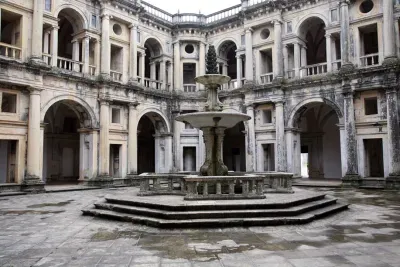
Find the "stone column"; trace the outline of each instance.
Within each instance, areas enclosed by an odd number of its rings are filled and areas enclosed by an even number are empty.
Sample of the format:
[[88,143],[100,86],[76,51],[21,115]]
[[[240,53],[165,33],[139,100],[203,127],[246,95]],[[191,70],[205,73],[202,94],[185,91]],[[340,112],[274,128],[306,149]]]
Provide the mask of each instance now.
[[150,64],[150,81],[151,87],[156,88],[156,63],[155,61],[151,61]]
[[100,74],[101,54],[100,56],[101,51],[101,44],[100,40],[96,39],[95,46],[95,56],[94,54],[95,59],[96,73],[96,75],[98,75]]
[[77,72],[80,72],[80,66],[78,62],[79,62],[79,55],[80,57],[79,50],[79,40],[76,39],[72,41],[72,49],[73,47],[72,55],[72,59],[75,61],[73,65],[73,70]]
[[305,45],[304,45],[302,46],[301,47],[301,65],[300,76],[303,77],[307,76],[307,68],[306,70],[307,62],[307,49]]
[[130,54],[129,58],[130,58],[129,70],[129,74],[130,80],[134,81],[135,83],[137,80],[137,26],[132,24],[128,27],[130,27]]
[[236,55],[237,63],[237,88],[240,88],[241,87],[242,71],[242,62],[241,55]]
[[341,55],[342,67],[347,64],[347,65],[351,64],[349,56],[350,39],[349,12],[349,1],[347,0],[340,0],[340,20],[341,28],[340,33],[341,51]]
[[165,90],[167,86],[166,85],[166,62],[167,61],[164,60],[160,61],[160,70],[159,79],[161,83],[161,88],[159,89]]
[[253,30],[250,28],[248,28],[245,32],[245,52],[246,58],[245,69],[246,83],[252,83],[254,82],[253,75],[253,50],[252,46],[253,46],[252,38],[252,34]]
[[110,73],[110,56],[111,58],[110,52],[111,54],[110,37],[109,28],[110,22],[109,24],[110,16],[107,14],[103,14],[102,17],[102,26],[101,47],[101,75],[104,75],[105,77],[109,77]]
[[128,173],[132,175],[136,175],[137,173],[138,156],[137,153],[137,129],[138,123],[137,119],[138,114],[137,110],[138,102],[134,102],[129,104],[129,122],[128,143]]
[[109,158],[110,154],[109,135],[109,118],[110,114],[109,101],[102,99],[100,101],[100,141],[99,148],[100,146],[99,153],[99,172],[98,176],[102,178],[109,178]]
[[[359,186],[360,178],[358,172],[358,166],[357,145],[354,112],[353,93],[350,88],[344,88],[344,124],[345,138],[346,154],[347,168],[345,176],[343,178],[343,184],[353,186]],[[351,85],[346,85],[349,87]]]
[[28,122],[27,159],[26,174],[23,183],[24,189],[30,191],[41,191],[44,189],[40,171],[41,149],[40,150],[41,143],[38,141],[42,139],[41,138],[40,112],[41,108],[41,93],[39,89],[33,88],[29,88],[30,90]]
[[85,36],[83,39],[82,44],[83,62],[83,73],[88,74],[89,74],[89,68],[90,54],[89,56],[90,50],[90,38],[89,36]]
[[283,72],[283,76],[286,77],[289,70],[289,62],[288,55],[289,53],[288,49],[288,45],[286,44],[285,46],[284,44],[283,51],[284,67]]
[[147,55],[143,52],[142,54],[141,52],[140,63],[140,69],[139,73],[141,77],[141,84],[144,85],[145,83],[144,78],[145,80],[145,57]]
[[58,33],[59,27],[57,26],[53,26],[51,30],[51,48],[52,64],[50,64],[54,67],[57,67],[58,63],[57,64],[58,60]]
[[[200,41],[199,46],[199,75],[204,75],[206,72],[206,66],[205,62],[206,56],[206,44]],[[200,90],[204,90],[205,88],[203,84],[200,84],[198,85]]]
[[294,45],[294,63],[295,77],[300,77],[300,73],[301,51],[301,47],[299,43],[300,42],[295,42]]
[[180,137],[182,126],[181,128],[182,123],[175,120],[176,117],[180,115],[179,111],[173,111],[173,132],[174,140],[173,144],[174,158],[174,167],[175,171],[181,171],[181,163],[180,165],[181,159],[180,141]]
[[278,20],[274,20],[274,48],[275,56],[274,63],[275,61],[274,68],[274,78],[276,79],[283,78],[283,65],[282,56],[283,58],[282,49],[282,22]]
[[246,106],[246,114],[251,117],[251,119],[247,121],[248,128],[247,137],[247,152],[246,159],[247,157],[246,164],[246,172],[252,172],[256,171],[255,165],[256,165],[256,154],[255,133],[255,129],[254,112],[254,108],[252,104]]
[[44,1],[42,0],[34,0],[33,3],[33,10],[32,29],[31,58],[33,61],[37,61],[41,62],[42,60],[42,54],[43,32],[43,21]]
[[285,132],[284,125],[284,111],[283,102],[280,101],[275,103],[275,112],[276,120],[275,124],[276,128],[276,159],[277,157],[276,166],[276,171],[280,172],[284,172],[287,171],[286,144]]
[[383,37],[385,41],[383,42],[384,44],[384,58],[387,63],[387,59],[395,59],[397,58],[396,53],[395,41],[394,10],[393,1],[391,0],[384,0],[382,1],[383,9]]
[[331,34],[327,34],[325,35],[326,41],[326,52],[327,72],[331,72],[332,70],[332,43]]
[[168,82],[170,85],[170,86],[169,90],[173,90],[174,86],[173,85],[173,78],[174,80],[173,73],[173,64],[171,61],[168,66]]
[[[48,30],[47,29],[44,33],[43,42],[43,53],[48,54],[49,54],[50,42],[50,33],[52,33]],[[45,62],[46,64],[48,63],[46,62]]]
[[400,134],[399,117],[397,89],[396,87],[389,87],[386,91],[387,113],[387,129],[388,133],[389,165],[389,176],[397,176],[400,180]]
[[179,41],[178,41],[174,43],[174,90],[181,90],[181,82],[180,63],[180,45]]

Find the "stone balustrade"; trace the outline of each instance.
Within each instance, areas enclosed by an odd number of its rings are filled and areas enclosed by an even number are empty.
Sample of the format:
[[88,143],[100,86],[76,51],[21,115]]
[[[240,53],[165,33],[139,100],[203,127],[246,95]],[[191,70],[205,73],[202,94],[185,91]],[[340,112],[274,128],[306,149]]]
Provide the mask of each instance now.
[[264,172],[260,173],[256,173],[256,175],[262,176],[264,179],[264,192],[267,193],[293,193],[292,186],[293,174],[291,173],[279,172]]
[[187,200],[207,200],[230,199],[262,199],[266,197],[263,195],[264,177],[256,175],[232,176],[200,176],[194,175],[192,176],[187,176],[183,178],[187,189],[184,199]]
[[185,189],[186,189],[185,185],[184,178],[186,174],[151,174],[145,173],[132,178],[134,182],[138,181],[140,186],[140,190],[138,194],[139,196],[160,195],[185,195]]

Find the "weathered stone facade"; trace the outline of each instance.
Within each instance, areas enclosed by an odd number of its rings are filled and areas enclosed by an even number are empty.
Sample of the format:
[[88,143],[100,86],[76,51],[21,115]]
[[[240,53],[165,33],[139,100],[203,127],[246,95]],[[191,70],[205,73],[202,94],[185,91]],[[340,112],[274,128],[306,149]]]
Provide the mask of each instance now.
[[139,0],[82,1],[52,0],[10,0],[0,2],[2,31],[0,39],[0,183],[16,183],[38,191],[43,183],[79,181],[91,184],[110,184],[144,172],[166,173],[198,170],[204,160],[203,133],[173,119],[179,114],[203,110],[206,96],[203,86],[194,82],[194,77],[205,73],[205,54],[210,43],[216,47],[221,72],[233,80],[221,89],[220,95],[225,111],[239,111],[251,116],[251,120],[225,131],[223,153],[224,161],[230,170],[239,172],[288,171],[299,177],[344,179],[342,184],[356,186],[385,185],[390,188],[400,188],[399,68],[400,40],[399,28],[400,2],[387,0],[259,1],[242,0],[241,4],[210,15],[180,13],[173,15]]

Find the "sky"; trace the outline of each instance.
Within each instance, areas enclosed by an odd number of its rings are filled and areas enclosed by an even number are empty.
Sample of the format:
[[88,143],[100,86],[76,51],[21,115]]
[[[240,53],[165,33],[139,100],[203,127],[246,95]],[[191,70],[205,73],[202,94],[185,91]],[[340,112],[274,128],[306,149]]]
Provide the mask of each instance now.
[[241,3],[241,0],[145,0],[145,1],[166,11],[172,14],[174,14],[178,12],[183,13],[198,13],[200,9],[202,14],[206,14],[207,15],[221,10]]

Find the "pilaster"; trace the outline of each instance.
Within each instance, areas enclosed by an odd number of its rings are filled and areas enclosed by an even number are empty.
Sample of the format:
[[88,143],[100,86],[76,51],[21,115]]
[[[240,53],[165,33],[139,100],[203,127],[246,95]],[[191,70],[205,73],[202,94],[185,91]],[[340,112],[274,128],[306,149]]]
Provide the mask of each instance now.
[[279,101],[275,102],[275,114],[276,120],[275,124],[276,128],[276,159],[277,157],[276,166],[276,171],[281,172],[286,172],[287,170],[286,146],[286,141],[284,123],[284,106],[283,101]]
[[246,160],[246,172],[252,172],[256,171],[256,154],[255,135],[255,131],[254,108],[253,104],[248,104],[246,107],[246,114],[251,117],[251,119],[247,121],[248,129],[246,143],[247,141]]
[[108,78],[110,74],[110,60],[111,54],[110,56],[111,51],[110,40],[109,26],[110,22],[110,15],[108,14],[103,14],[101,17],[102,21],[102,25],[101,46],[101,75],[105,76],[104,77],[104,78]]
[[245,32],[245,56],[246,54],[245,69],[246,83],[252,83],[254,82],[253,59],[253,43],[252,36],[253,30],[249,27]]

